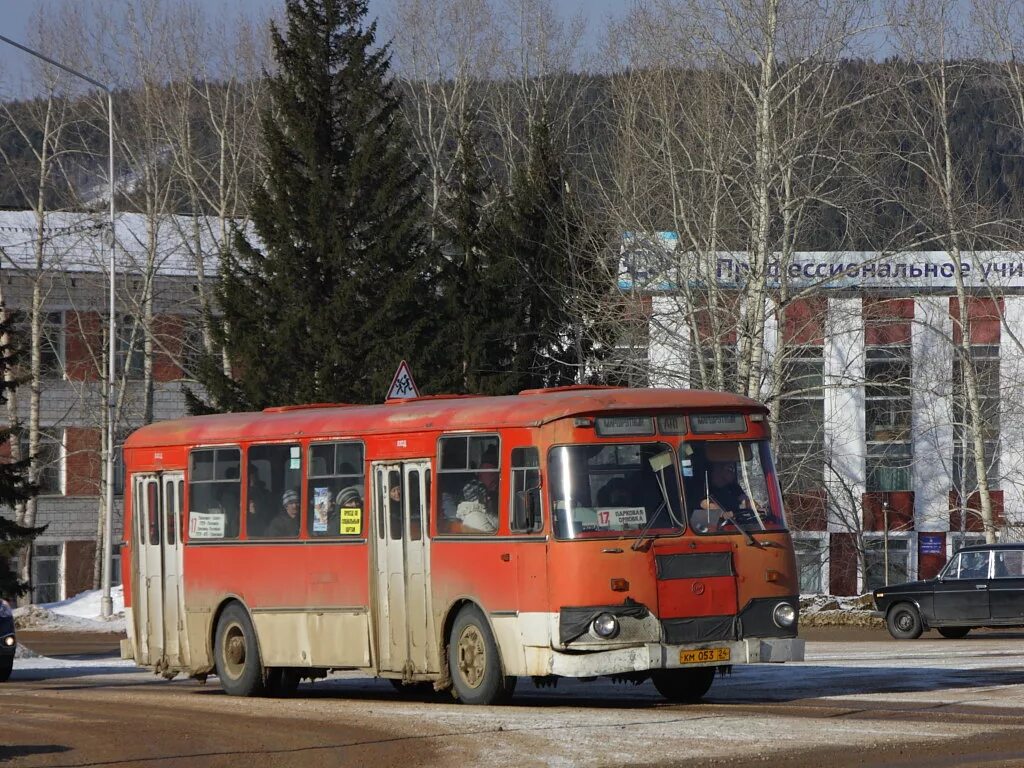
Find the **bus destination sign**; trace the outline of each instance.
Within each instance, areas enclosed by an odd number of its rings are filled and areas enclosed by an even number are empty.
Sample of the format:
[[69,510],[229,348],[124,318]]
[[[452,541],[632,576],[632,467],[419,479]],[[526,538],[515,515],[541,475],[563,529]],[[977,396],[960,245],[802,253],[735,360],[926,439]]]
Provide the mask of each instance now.
[[601,436],[614,436],[651,435],[655,434],[653,416],[603,416],[595,418],[596,433]]
[[745,415],[738,413],[719,413],[717,414],[698,414],[689,416],[692,433],[699,434],[742,433],[747,431]]

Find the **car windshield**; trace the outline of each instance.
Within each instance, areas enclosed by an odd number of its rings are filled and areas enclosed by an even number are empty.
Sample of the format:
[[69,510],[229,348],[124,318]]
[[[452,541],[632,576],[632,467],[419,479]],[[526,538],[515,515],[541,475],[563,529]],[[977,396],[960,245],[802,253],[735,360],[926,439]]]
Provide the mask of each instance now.
[[556,538],[565,539],[677,534],[684,528],[673,454],[669,446],[663,443],[618,444],[557,446],[550,452],[548,460],[550,498]]
[[784,529],[785,523],[781,500],[771,458],[768,441],[705,440],[683,443],[680,451],[681,471],[691,527],[700,534],[752,532]]

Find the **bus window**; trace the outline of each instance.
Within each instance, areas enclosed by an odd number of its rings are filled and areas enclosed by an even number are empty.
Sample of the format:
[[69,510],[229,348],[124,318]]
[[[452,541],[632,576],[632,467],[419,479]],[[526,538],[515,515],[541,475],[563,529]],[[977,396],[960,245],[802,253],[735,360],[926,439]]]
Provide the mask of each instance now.
[[664,443],[618,444],[558,446],[549,453],[549,494],[555,535],[562,539],[594,537],[679,534],[685,526],[680,507],[680,494],[670,447]]
[[395,540],[403,538],[402,531],[403,522],[401,473],[395,469],[388,473],[388,506],[390,539]]
[[249,525],[252,537],[292,538],[299,535],[300,529],[301,447],[297,444],[251,445],[247,451],[249,484],[248,492],[255,498],[257,493],[261,493],[264,499],[262,506],[250,504],[247,513],[247,522],[250,517],[257,517],[255,525]]
[[363,472],[363,445],[359,443],[317,443],[310,445],[307,490],[307,530],[310,536],[319,537],[358,536],[362,534],[365,478]]
[[698,440],[681,445],[681,473],[690,514],[690,525],[696,533],[739,533],[745,531],[779,530],[785,527],[768,441]]
[[439,437],[440,463],[437,482],[439,496],[437,528],[439,534],[468,533],[496,533],[498,526],[499,513],[498,494],[500,481],[499,438],[495,435],[462,435]]
[[407,495],[408,501],[407,505],[409,512],[409,541],[419,541],[421,537],[421,500],[420,495],[419,472],[415,470],[411,470],[407,477]]
[[146,482],[146,489],[148,512],[149,536],[149,545],[157,545],[161,544],[159,525],[160,505],[158,495],[158,487],[157,482]]
[[194,449],[190,454],[189,497],[189,535],[192,540],[230,538],[237,538],[239,530],[240,506],[240,450],[236,448]]
[[[511,503],[510,530],[514,532],[535,532],[541,530],[543,523],[540,507],[540,494],[539,450],[535,447],[513,448],[511,454]],[[521,527],[517,525],[517,521],[527,520],[528,494],[534,494],[534,518],[526,525]]]

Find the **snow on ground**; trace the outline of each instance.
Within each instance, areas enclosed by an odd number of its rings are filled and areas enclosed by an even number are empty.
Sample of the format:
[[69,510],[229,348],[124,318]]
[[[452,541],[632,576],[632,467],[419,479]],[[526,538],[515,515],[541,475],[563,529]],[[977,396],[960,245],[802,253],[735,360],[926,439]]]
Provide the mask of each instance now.
[[125,626],[123,590],[121,586],[116,586],[111,589],[111,596],[113,603],[113,615],[105,619],[101,614],[101,590],[87,591],[63,601],[21,607],[14,610],[16,628],[22,630],[33,630],[79,632],[124,632]]
[[809,594],[800,596],[800,626],[882,626],[882,619],[871,615],[874,607],[872,594],[856,596],[837,596],[822,594]]

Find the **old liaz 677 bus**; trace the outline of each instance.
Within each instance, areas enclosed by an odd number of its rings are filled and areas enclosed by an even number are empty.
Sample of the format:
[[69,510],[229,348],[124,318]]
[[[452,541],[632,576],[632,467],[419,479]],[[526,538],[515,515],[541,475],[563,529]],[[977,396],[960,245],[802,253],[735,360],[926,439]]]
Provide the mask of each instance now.
[[182,673],[202,679],[214,672],[229,695],[290,695],[301,681],[348,669],[390,679],[398,688],[416,683],[450,690],[462,702],[484,704],[506,700],[522,676],[548,686],[560,678],[606,677],[639,683],[649,678],[660,693],[674,702],[696,701],[708,691],[718,668],[803,659],[803,642],[797,638],[798,586],[793,546],[785,522],[763,405],[744,397],[700,391],[571,387],[500,397],[434,396],[370,406],[310,405],[178,420],[144,427],[128,438],[124,448],[128,487],[122,557],[131,579],[124,589],[129,628],[123,654],[169,677]]

